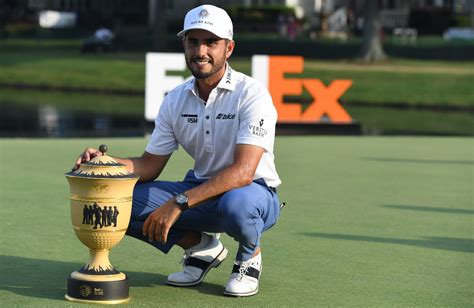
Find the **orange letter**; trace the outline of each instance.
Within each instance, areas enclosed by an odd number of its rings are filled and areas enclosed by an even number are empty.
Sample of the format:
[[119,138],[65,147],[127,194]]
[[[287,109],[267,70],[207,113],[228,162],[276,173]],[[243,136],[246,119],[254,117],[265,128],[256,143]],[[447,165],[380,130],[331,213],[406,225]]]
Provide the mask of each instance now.
[[304,79],[303,83],[306,88],[313,98],[313,102],[311,104],[302,116],[302,121],[317,121],[325,114],[330,118],[331,122],[342,123],[349,123],[353,120],[343,107],[339,104],[338,100],[352,85],[352,80],[335,80],[327,87],[318,79]]
[[303,57],[297,56],[269,56],[269,90],[278,113],[278,122],[296,122],[300,121],[301,115],[301,105],[295,104],[285,104],[283,100],[284,95],[302,95],[302,81],[298,79],[285,79],[285,73],[303,73],[304,60]]

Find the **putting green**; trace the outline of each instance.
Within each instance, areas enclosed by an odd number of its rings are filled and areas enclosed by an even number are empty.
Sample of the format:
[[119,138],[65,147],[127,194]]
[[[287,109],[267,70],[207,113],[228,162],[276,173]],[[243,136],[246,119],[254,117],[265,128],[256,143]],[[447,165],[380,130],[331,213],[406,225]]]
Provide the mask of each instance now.
[[[224,236],[223,241],[229,248],[231,257],[218,268],[211,271],[202,284],[194,288],[175,288],[164,285],[167,274],[180,269],[181,251],[174,249],[166,256],[137,240],[127,237],[110,253],[111,262],[130,277],[131,305],[179,307],[276,306],[298,307],[341,306],[426,306],[472,307],[474,297],[473,252],[473,205],[474,143],[472,138],[352,137],[278,137],[276,141],[276,163],[284,184],[280,187],[280,198],[287,202],[277,225],[263,236],[262,244],[264,265],[259,295],[248,298],[235,299],[222,296],[223,286],[229,277],[236,245],[230,237]],[[0,139],[0,233],[0,298],[2,307],[47,307],[78,306],[64,300],[67,276],[87,261],[88,251],[73,234],[69,216],[68,185],[64,175],[73,164],[74,159],[86,145],[96,146],[107,143],[110,155],[125,156],[140,155],[147,143],[143,138],[104,139]],[[180,149],[172,158],[162,178],[180,180],[193,162]]]

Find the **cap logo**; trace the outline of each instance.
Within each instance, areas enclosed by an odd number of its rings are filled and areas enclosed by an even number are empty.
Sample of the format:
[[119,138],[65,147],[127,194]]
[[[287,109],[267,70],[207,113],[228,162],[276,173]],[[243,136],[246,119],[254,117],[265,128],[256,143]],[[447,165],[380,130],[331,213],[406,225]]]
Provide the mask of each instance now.
[[208,16],[209,14],[209,12],[205,9],[203,9],[199,14],[200,17],[204,18]]

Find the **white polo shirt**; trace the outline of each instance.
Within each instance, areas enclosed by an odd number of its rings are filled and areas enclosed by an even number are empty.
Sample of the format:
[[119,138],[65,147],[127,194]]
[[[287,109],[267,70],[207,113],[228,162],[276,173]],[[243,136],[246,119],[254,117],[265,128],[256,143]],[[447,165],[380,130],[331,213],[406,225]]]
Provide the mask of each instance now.
[[167,155],[178,149],[179,144],[195,161],[194,170],[196,178],[209,178],[216,174],[233,163],[235,145],[240,144],[247,144],[259,146],[265,149],[256,171],[254,179],[263,178],[269,187],[277,187],[281,182],[275,168],[273,152],[277,114],[270,95],[266,88],[254,79],[241,73],[233,71],[227,63],[225,73],[216,88],[211,91],[207,103],[198,96],[194,77],[170,91],[165,97],[155,121],[155,128],[146,149],[149,153],[157,155]]

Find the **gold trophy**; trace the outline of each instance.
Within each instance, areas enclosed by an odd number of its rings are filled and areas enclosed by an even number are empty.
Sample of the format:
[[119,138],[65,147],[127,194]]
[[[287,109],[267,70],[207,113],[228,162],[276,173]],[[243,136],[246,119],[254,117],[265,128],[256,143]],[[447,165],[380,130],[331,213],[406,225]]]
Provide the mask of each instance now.
[[68,280],[66,299],[77,302],[113,304],[126,302],[130,299],[127,275],[116,270],[111,264],[108,257],[110,249],[121,241],[127,229],[131,214],[133,188],[138,179],[137,175],[128,172],[123,164],[117,162],[106,154],[107,149],[106,145],[100,145],[99,150],[102,154],[95,157],[89,161],[82,163],[79,169],[65,174],[70,186],[70,198],[71,218],[75,234],[83,244],[90,248],[90,260],[86,265],[71,274]]

